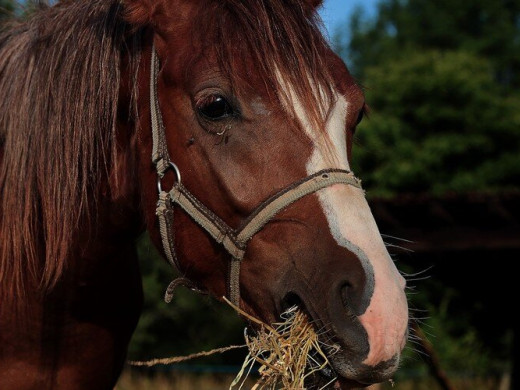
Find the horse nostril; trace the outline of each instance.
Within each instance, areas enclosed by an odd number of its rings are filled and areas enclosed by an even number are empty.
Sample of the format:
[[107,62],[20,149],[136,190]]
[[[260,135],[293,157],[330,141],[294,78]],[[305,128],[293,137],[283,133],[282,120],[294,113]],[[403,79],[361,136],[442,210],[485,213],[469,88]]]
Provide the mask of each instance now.
[[351,289],[351,285],[349,282],[345,282],[347,283],[342,284],[340,288],[340,294],[342,302],[344,307],[348,307],[348,300],[349,290]]
[[341,285],[340,289],[340,293],[341,299],[343,306],[347,311],[352,312],[356,312],[355,307],[356,293],[355,288],[352,283],[346,281]]
[[356,280],[346,281],[340,284],[340,289],[336,292],[340,297],[341,303],[346,312],[355,316],[359,316],[363,314],[369,305],[372,293],[370,288],[367,289],[367,286],[363,283]]
[[293,292],[288,292],[283,299],[281,304],[282,312],[286,311],[291,308],[295,306],[300,307],[300,308],[303,306],[301,298],[295,293]]

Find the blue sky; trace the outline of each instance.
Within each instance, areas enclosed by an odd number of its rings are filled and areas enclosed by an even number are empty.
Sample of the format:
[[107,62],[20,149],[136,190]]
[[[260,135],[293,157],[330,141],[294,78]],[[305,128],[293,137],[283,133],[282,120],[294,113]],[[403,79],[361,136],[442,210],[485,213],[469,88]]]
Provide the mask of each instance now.
[[320,12],[320,14],[330,35],[332,36],[334,31],[340,24],[348,22],[350,16],[357,7],[361,7],[369,15],[373,14],[376,10],[376,6],[379,0],[325,0]]

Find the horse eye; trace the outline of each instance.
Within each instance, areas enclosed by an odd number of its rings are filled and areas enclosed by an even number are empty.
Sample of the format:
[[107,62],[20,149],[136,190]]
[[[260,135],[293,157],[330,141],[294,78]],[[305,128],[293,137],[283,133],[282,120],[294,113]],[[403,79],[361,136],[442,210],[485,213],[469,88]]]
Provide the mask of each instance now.
[[234,112],[231,106],[227,100],[223,96],[219,95],[211,95],[204,98],[196,104],[197,109],[200,114],[206,118],[212,120],[218,120],[226,118],[232,116]]
[[360,111],[358,117],[356,121],[356,126],[360,124],[359,123],[363,120],[364,116],[364,109]]

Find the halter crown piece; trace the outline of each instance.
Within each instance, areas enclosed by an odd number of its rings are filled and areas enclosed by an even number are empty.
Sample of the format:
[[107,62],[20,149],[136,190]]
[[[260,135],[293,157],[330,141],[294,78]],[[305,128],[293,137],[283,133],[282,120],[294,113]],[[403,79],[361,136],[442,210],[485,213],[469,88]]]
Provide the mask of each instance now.
[[[338,169],[328,169],[319,171],[292,184],[262,202],[242,224],[240,228],[234,229],[227,224],[186,189],[181,182],[181,174],[177,166],[172,162],[167,149],[165,130],[159,105],[157,90],[157,80],[159,69],[159,62],[155,48],[152,47],[150,79],[150,103],[152,136],[153,140],[152,159],[158,173],[158,200],[156,210],[164,252],[170,264],[180,270],[178,259],[176,255],[173,225],[174,208],[175,204],[184,211],[218,243],[222,245],[230,255],[230,259],[227,284],[227,292],[229,300],[238,307],[240,300],[240,265],[245,256],[249,240],[269,222],[276,214],[303,197],[335,184],[343,184],[361,188],[361,182],[350,171]],[[172,188],[168,192],[162,189],[161,180],[165,173],[171,169],[175,170],[176,180]],[[190,287],[196,286],[184,277],[172,282],[166,292],[165,297],[166,303],[171,301],[173,290],[178,284],[186,284]]]

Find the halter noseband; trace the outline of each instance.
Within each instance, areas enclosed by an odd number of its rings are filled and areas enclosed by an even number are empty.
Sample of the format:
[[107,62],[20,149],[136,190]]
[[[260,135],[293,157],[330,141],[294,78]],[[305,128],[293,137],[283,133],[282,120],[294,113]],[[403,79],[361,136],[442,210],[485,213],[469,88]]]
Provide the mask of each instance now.
[[[240,299],[240,266],[245,254],[248,241],[259,231],[279,212],[298,200],[307,195],[335,184],[347,184],[361,189],[361,182],[350,171],[338,169],[328,169],[317,172],[294,183],[277,193],[260,204],[238,229],[233,229],[195,197],[182,183],[179,168],[171,161],[167,147],[165,130],[159,105],[157,90],[157,80],[159,69],[159,62],[155,48],[152,47],[150,79],[150,97],[151,123],[153,143],[152,160],[157,170],[159,198],[157,204],[156,213],[158,217],[161,237],[165,254],[171,265],[180,269],[178,260],[176,256],[173,229],[173,223],[174,205],[178,205],[218,243],[222,245],[231,256],[227,284],[227,293],[231,302],[238,306]],[[175,170],[176,180],[170,191],[162,190],[161,180],[165,173],[171,169]]]

